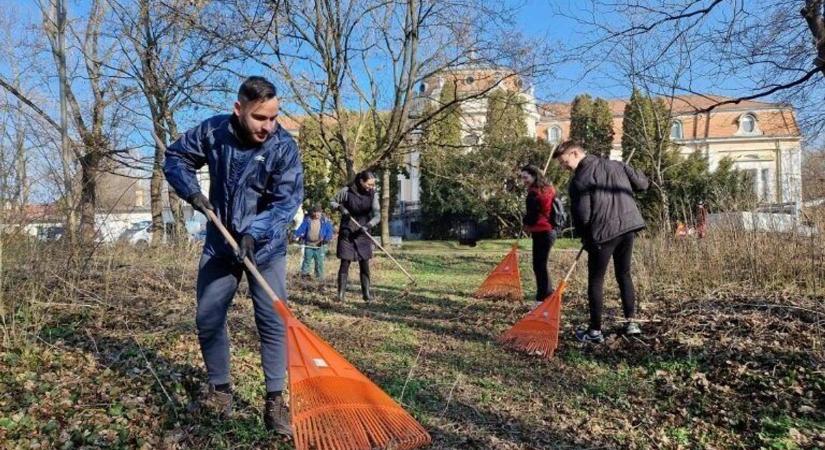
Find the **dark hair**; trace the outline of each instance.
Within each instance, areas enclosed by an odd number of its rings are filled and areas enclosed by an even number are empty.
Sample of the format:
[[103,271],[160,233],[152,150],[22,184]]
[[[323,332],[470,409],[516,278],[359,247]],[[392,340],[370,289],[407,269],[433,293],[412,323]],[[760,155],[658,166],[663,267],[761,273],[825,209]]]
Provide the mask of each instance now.
[[580,141],[571,139],[563,142],[556,148],[553,158],[556,159],[562,155],[576,148],[584,150],[584,144]]
[[320,204],[314,204],[310,207],[309,212],[311,213],[322,212],[322,208]]
[[355,179],[356,182],[365,182],[370,179],[375,179],[376,177],[372,172],[368,170],[364,170],[356,174]]
[[242,83],[238,91],[238,101],[245,102],[260,100],[267,101],[277,96],[277,92],[275,86],[265,78],[260,76],[250,76]]
[[548,185],[544,178],[544,176],[537,166],[529,164],[522,167],[520,171],[530,174],[534,179],[533,186],[540,188]]

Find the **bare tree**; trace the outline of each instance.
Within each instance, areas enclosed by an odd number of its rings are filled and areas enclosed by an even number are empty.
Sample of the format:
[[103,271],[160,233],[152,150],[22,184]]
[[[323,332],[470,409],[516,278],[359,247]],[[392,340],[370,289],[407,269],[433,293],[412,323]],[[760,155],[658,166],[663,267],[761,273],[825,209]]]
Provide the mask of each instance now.
[[[199,27],[209,26],[209,17],[214,11],[188,1],[164,2],[157,0],[122,1],[111,0],[115,24],[111,38],[120,44],[119,60],[106,66],[115,74],[125,77],[137,86],[147,106],[154,151],[151,166],[150,194],[153,225],[155,229],[163,229],[164,177],[162,170],[166,146],[179,135],[176,115],[191,107],[207,104],[207,96],[213,92],[226,92],[227,84],[224,68],[235,58],[228,45],[213,35],[201,32]],[[183,231],[182,204],[173,190],[167,190],[168,202],[179,232]],[[160,237],[159,232],[152,237]]]
[[671,76],[660,78],[655,73],[659,64],[657,58],[650,58],[649,63],[639,67],[638,75],[644,77],[656,94],[702,94],[699,82],[713,81],[716,85],[730,84],[741,87],[733,98],[715,103],[704,109],[709,111],[721,105],[772,96],[795,104],[800,111],[801,125],[813,136],[825,131],[825,110],[821,106],[825,96],[825,0],[657,0],[648,2],[592,0],[570,15],[596,37],[574,51],[585,59],[611,62],[623,57],[627,42],[654,38],[659,44],[658,55],[665,60],[679,52],[687,62],[685,75],[676,80]]
[[[87,243],[96,237],[95,219],[98,176],[109,168],[116,155],[130,151],[116,148],[112,132],[121,116],[115,111],[109,110],[115,99],[124,94],[116,82],[103,74],[101,61],[111,57],[111,48],[101,48],[101,28],[106,11],[106,0],[95,0],[90,3],[88,17],[73,22],[66,20],[63,2],[59,0],[45,0],[38,3],[42,13],[43,31],[48,41],[54,63],[58,73],[62,96],[65,100],[65,114],[61,114],[63,125],[54,120],[42,105],[42,99],[34,99],[6,80],[0,79],[0,85],[26,105],[61,135],[61,154],[64,189],[62,196],[69,212],[67,223],[70,234],[74,225],[72,219],[74,210],[80,212],[79,232],[82,240]],[[72,62],[82,67],[82,74],[68,72],[68,57],[73,56]],[[64,39],[72,37],[73,47],[77,52],[70,55]],[[75,136],[70,135],[69,130],[74,130]],[[83,97],[79,96],[76,92],[83,92]]]
[[[365,168],[382,170],[382,239],[389,240],[390,176],[404,154],[415,150],[416,133],[449,104],[426,110],[416,105],[416,88],[423,79],[471,64],[508,65],[511,69],[506,76],[536,76],[541,66],[533,56],[542,52],[537,45],[532,53],[516,36],[501,37],[515,10],[505,7],[496,9],[483,1],[433,0],[354,0],[338,2],[319,0],[310,2],[283,0],[268,2],[260,0],[227,0],[234,13],[236,27],[224,38],[233,42],[244,55],[276,73],[280,83],[286,87],[285,103],[296,108],[301,116],[318,124],[325,157],[330,165],[351,180],[357,171]],[[481,97],[496,87],[495,83],[471,96],[457,97],[456,102]],[[250,30],[245,39],[239,39],[237,29]]]

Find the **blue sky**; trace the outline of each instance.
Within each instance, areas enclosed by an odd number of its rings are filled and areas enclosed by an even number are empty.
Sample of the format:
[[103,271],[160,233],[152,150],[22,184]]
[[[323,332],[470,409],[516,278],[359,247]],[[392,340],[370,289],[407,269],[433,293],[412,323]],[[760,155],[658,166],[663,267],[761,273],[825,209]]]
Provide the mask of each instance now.
[[[505,4],[518,8],[515,29],[529,38],[538,38],[550,43],[552,49],[557,44],[560,52],[564,46],[572,47],[585,42],[594,37],[584,32],[581,27],[565,15],[581,15],[585,4],[579,0],[508,0]],[[609,75],[613,70],[609,64],[602,64],[594,71],[585,73],[585,68],[579,64],[568,63],[554,66],[555,77],[541,80],[535,87],[537,96],[541,101],[571,101],[575,95],[586,92],[592,95],[607,98],[625,97],[629,95],[629,83]],[[735,95],[737,90],[742,90],[745,86],[728,83],[719,84],[717,80],[697,80],[695,84],[699,89],[710,93]],[[20,8],[32,22],[39,23],[39,9],[33,0],[0,0],[5,4],[13,4]],[[70,16],[85,14],[90,0],[67,0]],[[605,15],[599,19],[608,22],[613,22],[615,18]],[[0,73],[4,69],[0,65]]]

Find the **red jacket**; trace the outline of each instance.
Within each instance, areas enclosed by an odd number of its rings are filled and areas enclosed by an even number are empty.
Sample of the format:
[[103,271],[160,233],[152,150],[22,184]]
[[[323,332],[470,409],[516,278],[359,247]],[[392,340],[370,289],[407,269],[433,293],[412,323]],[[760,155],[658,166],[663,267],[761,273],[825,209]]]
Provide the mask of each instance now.
[[555,189],[551,186],[546,186],[540,189],[535,187],[530,187],[526,200],[526,211],[523,222],[526,231],[533,233],[540,232],[552,231],[553,227],[550,221],[550,216],[552,209],[552,204],[556,194]]

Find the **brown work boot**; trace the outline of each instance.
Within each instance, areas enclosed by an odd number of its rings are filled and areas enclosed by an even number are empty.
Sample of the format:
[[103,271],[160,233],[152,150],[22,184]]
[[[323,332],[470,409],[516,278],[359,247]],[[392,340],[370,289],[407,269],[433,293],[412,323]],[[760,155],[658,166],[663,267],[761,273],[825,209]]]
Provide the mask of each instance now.
[[291,437],[293,432],[291,424],[289,411],[282,397],[280,396],[265,401],[264,417],[264,423],[268,431],[273,431],[279,434]]
[[195,407],[198,412],[203,413],[212,413],[218,416],[219,420],[227,420],[231,417],[233,408],[233,396],[231,392],[223,392],[216,390],[214,385],[209,384],[207,389],[202,392],[201,399]]

